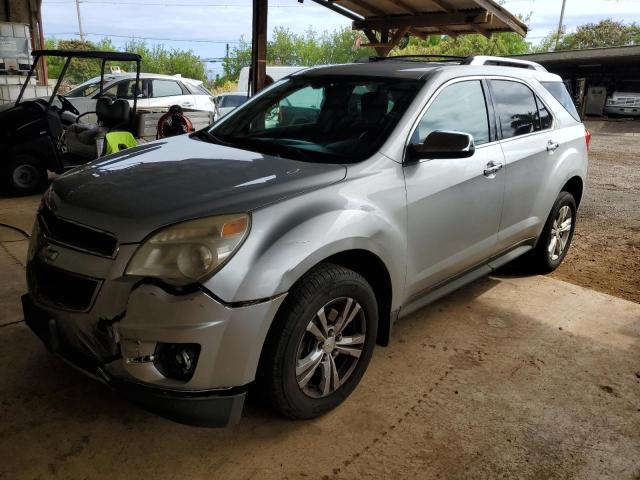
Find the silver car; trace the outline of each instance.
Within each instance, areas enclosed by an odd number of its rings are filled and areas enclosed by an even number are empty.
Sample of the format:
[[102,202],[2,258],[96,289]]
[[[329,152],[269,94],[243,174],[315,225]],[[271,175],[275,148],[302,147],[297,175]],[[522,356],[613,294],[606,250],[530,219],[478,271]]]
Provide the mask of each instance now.
[[344,401],[362,379],[375,346],[388,344],[394,322],[440,297],[522,255],[540,272],[551,272],[565,259],[571,241],[586,174],[589,137],[560,78],[535,64],[482,57],[437,63],[392,59],[310,69],[277,82],[206,130],[142,145],[79,167],[55,180],[42,200],[30,245],[27,273],[29,293],[22,297],[27,323],[49,348],[72,365],[155,412],[185,423],[223,426],[239,419],[247,391],[252,385],[285,417],[307,419],[321,415]]

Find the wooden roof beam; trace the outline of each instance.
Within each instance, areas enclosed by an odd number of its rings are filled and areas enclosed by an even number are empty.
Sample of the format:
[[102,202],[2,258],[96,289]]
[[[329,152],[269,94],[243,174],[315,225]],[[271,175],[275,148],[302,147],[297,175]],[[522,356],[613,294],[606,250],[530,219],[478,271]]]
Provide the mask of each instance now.
[[387,0],[391,3],[392,3],[400,8],[413,15],[418,15],[421,13],[420,12],[408,4],[403,0]]
[[383,18],[371,18],[355,21],[353,23],[353,29],[359,29],[370,28],[375,30],[394,29],[404,27],[416,27],[414,28],[427,27],[438,28],[442,26],[478,24],[483,24],[488,22],[489,13],[484,12],[480,13],[476,12],[458,12],[454,13],[435,13],[415,15],[382,17]]
[[470,26],[473,30],[489,39],[490,38],[491,38],[492,33],[482,26],[474,24],[470,24]]
[[455,11],[455,9],[445,0],[431,0],[431,1],[444,11],[450,13],[456,12]]
[[521,21],[515,21],[511,15],[500,6],[488,0],[474,0],[474,2],[493,15],[521,36],[525,37],[527,33],[527,27]]
[[380,17],[384,17],[387,13],[373,5],[371,5],[375,3],[373,0],[350,0],[350,2],[370,12],[375,15]]

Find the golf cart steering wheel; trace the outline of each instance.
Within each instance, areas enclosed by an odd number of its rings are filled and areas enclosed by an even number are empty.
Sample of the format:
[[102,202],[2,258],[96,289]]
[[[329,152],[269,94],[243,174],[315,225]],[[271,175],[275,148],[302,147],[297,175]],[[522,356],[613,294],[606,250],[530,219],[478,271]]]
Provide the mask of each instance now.
[[67,99],[63,96],[58,94],[57,96],[56,94],[57,99],[61,102],[62,105],[61,112],[68,111],[76,115],[80,115],[80,113],[74,105]]

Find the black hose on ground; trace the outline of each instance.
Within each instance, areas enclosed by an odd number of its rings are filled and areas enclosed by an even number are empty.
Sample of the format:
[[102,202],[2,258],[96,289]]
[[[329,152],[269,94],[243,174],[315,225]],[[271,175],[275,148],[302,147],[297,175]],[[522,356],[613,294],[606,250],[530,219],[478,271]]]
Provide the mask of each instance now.
[[28,239],[31,235],[27,232],[18,227],[11,225],[3,223],[0,223],[0,227],[5,227],[10,229],[16,231],[24,236]]

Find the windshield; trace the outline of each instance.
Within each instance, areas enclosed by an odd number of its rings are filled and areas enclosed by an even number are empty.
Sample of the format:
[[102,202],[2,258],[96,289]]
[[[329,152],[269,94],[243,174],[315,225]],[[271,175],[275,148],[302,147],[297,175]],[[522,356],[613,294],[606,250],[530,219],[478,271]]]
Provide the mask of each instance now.
[[73,98],[93,96],[92,95],[98,92],[100,85],[100,80],[82,85],[71,90],[64,96],[66,97]]
[[245,96],[235,95],[226,95],[224,96],[220,96],[218,102],[218,106],[223,108],[230,107],[238,107],[244,103],[249,99]]
[[382,145],[398,122],[422,85],[422,81],[393,78],[324,76],[320,77],[300,75],[284,80],[242,106],[209,129],[206,136],[210,140],[271,155],[282,155],[289,158],[307,161],[335,163],[348,163],[360,161],[370,156]]

